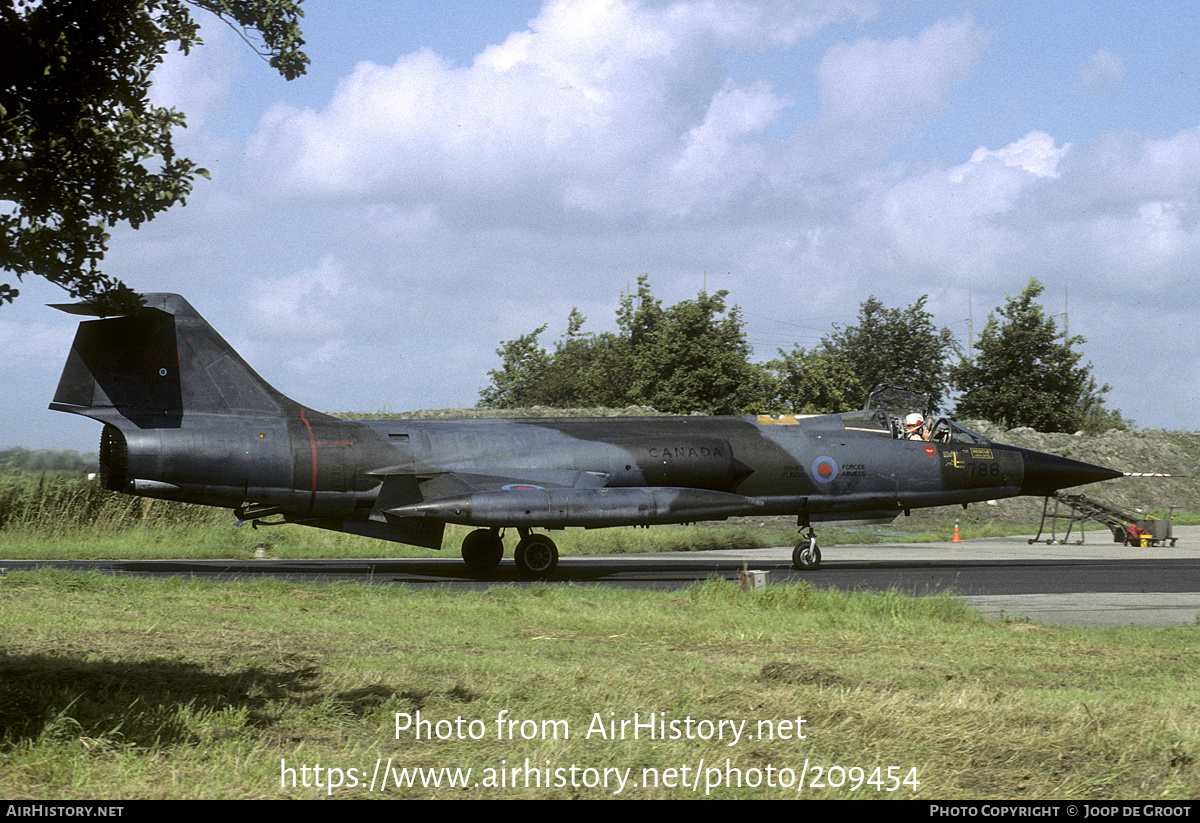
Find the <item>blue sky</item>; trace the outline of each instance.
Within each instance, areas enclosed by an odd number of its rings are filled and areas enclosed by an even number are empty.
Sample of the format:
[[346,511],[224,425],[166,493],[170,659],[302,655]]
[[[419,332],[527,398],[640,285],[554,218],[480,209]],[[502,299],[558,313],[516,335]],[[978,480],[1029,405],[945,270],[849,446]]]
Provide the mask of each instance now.
[[[564,330],[570,308],[579,307],[593,332],[612,329],[618,299],[646,271],[656,295],[669,303],[723,288],[744,311],[756,359],[769,360],[779,347],[813,346],[873,294],[890,306],[908,306],[926,293],[937,321],[961,337],[1036,276],[1047,313],[1068,316],[1098,379],[1114,387],[1108,402],[1144,427],[1198,430],[1200,283],[1200,11],[1193,3],[895,2],[824,0],[785,2],[578,0],[492,3],[307,0],[304,30],[313,64],[307,77],[286,83],[221,24],[205,26],[206,45],[186,58],[173,56],[156,76],[154,95],[189,115],[178,149],[212,171],[187,203],[139,229],[114,231],[107,269],[139,290],[181,292],[276,388],[317,409],[371,411],[473,406],[501,343],[549,322],[548,344]],[[91,421],[47,411],[76,324],[45,306],[65,295],[31,279],[15,305],[0,308],[8,392],[0,403],[1,445],[94,449],[100,429]]]

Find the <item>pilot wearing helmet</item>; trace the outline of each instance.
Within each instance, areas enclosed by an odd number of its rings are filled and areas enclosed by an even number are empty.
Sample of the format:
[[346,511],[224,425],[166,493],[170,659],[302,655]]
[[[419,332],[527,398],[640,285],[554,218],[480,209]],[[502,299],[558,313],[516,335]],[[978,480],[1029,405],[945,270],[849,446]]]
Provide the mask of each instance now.
[[922,415],[915,412],[907,415],[904,420],[904,439],[913,440],[919,440],[923,441],[927,439],[927,434],[924,429],[924,421]]

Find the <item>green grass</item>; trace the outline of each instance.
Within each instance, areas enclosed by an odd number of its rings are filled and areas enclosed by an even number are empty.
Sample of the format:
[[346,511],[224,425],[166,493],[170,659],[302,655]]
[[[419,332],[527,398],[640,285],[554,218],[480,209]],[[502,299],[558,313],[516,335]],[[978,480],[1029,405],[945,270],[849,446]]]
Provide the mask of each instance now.
[[[151,516],[144,522],[133,516],[113,525],[62,524],[48,528],[15,526],[0,530],[0,559],[192,559],[247,558],[253,556],[260,540],[272,558],[458,557],[460,544],[471,528],[448,525],[441,550],[431,550],[294,525],[251,529],[248,525],[237,529],[229,512],[195,507],[186,519],[165,523]],[[778,517],[779,523],[725,523],[639,528],[628,527],[596,530],[571,529],[549,532],[563,556],[664,552],[686,552],[790,546],[797,542],[797,530]],[[889,542],[936,542],[949,540],[954,528],[952,523],[906,534],[892,529],[823,527],[818,531],[821,546],[856,545]],[[963,527],[962,539],[1032,533],[1029,528],[1002,525]],[[152,511],[167,505],[154,501]]]
[[[11,574],[0,584],[0,620],[7,640],[0,661],[0,795],[12,799],[367,797],[365,786],[349,787],[350,771],[365,784],[379,761],[398,768],[473,769],[470,788],[389,786],[379,797],[612,797],[612,786],[486,786],[487,769],[522,767],[632,770],[623,798],[705,797],[705,778],[722,778],[707,793],[721,797],[795,797],[795,788],[730,786],[725,774],[752,776],[815,765],[911,773],[920,786],[880,792],[873,786],[804,789],[803,797],[1190,799],[1200,794],[1200,676],[1195,665],[1195,629],[1070,629],[986,622],[956,598],[835,592],[788,584],[744,594],[735,584],[715,580],[676,594],[576,586],[499,587],[468,594],[394,586],[300,585],[278,581],[209,583],[180,579],[160,581],[43,571]],[[608,738],[586,732],[598,722],[644,719],[652,712],[672,720],[746,723],[741,740]],[[415,720],[419,711],[435,739],[396,732],[397,715]],[[652,774],[701,778],[698,790],[643,783]],[[316,786],[316,765],[341,770],[342,787]],[[757,736],[767,728],[786,731],[782,739]],[[497,735],[500,716],[518,724]]]

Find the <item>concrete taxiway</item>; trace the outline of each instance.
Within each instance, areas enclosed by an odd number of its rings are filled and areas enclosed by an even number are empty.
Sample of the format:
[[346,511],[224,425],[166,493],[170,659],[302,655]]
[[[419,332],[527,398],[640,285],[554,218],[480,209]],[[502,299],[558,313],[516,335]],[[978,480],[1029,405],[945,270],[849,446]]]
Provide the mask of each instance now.
[[[1172,562],[1200,560],[1200,526],[1176,526],[1174,532],[1176,546],[1125,547],[1114,543],[1107,531],[1088,532],[1083,544],[1030,543],[1027,537],[984,538],[957,543],[889,543],[833,546],[822,550],[827,569],[831,564],[903,565],[993,563],[998,564],[1078,564],[1075,569],[1093,571],[1101,564],[1114,564],[1116,579],[1085,584],[1072,591],[1019,591],[1023,588],[1062,588],[1062,583],[1051,583],[1050,576],[1034,567],[1034,575],[1043,581],[1024,584],[1010,580],[994,586],[1017,590],[987,594],[966,593],[963,598],[987,617],[1080,626],[1200,626],[1200,575],[1195,566]],[[790,547],[742,552],[710,552],[705,554],[766,564],[790,561]],[[1015,579],[1015,566],[1001,574]]]

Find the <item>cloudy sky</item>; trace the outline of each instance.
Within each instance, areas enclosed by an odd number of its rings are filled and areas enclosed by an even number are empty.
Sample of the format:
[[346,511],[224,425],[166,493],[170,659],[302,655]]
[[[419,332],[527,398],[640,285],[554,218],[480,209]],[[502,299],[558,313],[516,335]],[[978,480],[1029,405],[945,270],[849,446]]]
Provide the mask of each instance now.
[[[474,405],[500,343],[549,322],[548,344],[563,332],[572,306],[587,315],[589,331],[613,330],[617,301],[643,271],[666,304],[723,288],[743,310],[757,360],[771,359],[779,347],[810,346],[854,316],[870,294],[901,308],[928,294],[928,308],[961,339],[1033,277],[1044,283],[1046,313],[1066,316],[1098,378],[1114,387],[1108,402],[1144,428],[1200,429],[1200,12],[1194,2],[778,0],[566,0],[490,3],[418,0],[306,0],[309,75],[288,84],[222,25],[205,26],[206,47],[167,62],[156,78],[154,96],[189,115],[179,150],[212,171],[188,202],[140,229],[115,231],[107,269],[139,290],[181,292],[277,389],[318,410],[382,411]],[[15,305],[0,308],[6,390],[0,405],[0,445],[96,449],[99,425],[47,410],[76,322],[43,306],[65,294],[31,279]]]

